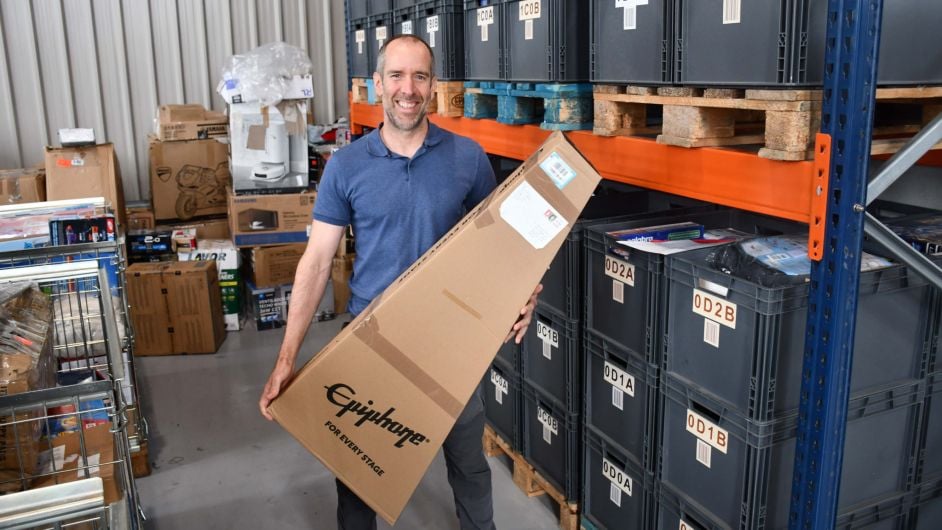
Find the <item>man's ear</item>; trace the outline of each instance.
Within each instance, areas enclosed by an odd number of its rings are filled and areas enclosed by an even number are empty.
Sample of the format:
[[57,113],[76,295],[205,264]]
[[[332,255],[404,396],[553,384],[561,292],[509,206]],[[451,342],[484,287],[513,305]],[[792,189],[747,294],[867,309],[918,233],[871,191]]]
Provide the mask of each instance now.
[[382,76],[377,72],[373,72],[373,78],[375,89],[376,95],[380,97],[383,95],[382,86]]

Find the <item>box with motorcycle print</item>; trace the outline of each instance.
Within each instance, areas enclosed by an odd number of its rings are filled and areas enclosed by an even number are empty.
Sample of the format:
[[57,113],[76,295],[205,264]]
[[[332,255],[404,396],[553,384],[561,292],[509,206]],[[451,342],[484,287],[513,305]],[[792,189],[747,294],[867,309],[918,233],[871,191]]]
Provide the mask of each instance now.
[[232,183],[228,163],[228,146],[222,141],[215,139],[164,142],[150,135],[150,184],[154,215],[157,220],[179,219],[187,220],[195,217],[226,213],[226,187]]
[[304,100],[284,100],[276,105],[269,106],[255,103],[230,104],[231,165],[235,195],[252,194],[256,195],[269,194],[299,193],[309,187],[309,161],[306,116],[308,103]]

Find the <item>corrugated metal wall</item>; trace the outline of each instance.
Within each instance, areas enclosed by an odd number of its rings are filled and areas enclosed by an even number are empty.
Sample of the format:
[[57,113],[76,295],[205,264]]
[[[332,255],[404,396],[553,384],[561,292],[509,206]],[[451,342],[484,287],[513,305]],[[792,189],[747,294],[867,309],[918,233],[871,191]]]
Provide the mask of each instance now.
[[316,121],[325,122],[347,113],[343,0],[0,0],[0,168],[26,167],[41,163],[45,146],[57,144],[57,129],[71,127],[94,128],[97,139],[116,144],[127,200],[149,199],[147,134],[152,130],[157,105],[172,103],[198,103],[221,111],[226,106],[215,90],[226,58],[269,42],[282,41],[307,50],[313,62],[315,97],[313,107]]

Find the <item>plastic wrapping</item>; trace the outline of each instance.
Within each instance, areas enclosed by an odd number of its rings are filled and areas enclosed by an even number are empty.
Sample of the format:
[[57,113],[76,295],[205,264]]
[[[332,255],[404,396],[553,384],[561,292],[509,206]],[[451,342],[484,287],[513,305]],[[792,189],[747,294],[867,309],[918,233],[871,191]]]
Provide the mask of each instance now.
[[217,92],[223,95],[228,91],[238,87],[241,97],[241,102],[257,101],[263,105],[274,105],[279,103],[290,88],[292,77],[310,75],[312,66],[311,61],[304,50],[281,42],[275,42],[258,47],[245,54],[237,54],[230,57],[223,68],[222,79],[217,87]]

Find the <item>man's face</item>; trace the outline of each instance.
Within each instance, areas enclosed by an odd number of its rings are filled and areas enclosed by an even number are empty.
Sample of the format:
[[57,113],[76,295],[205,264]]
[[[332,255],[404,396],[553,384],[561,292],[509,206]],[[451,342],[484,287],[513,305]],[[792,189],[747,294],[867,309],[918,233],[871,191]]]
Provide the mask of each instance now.
[[392,42],[386,49],[384,71],[381,78],[378,73],[373,73],[377,92],[382,98],[387,124],[401,131],[412,131],[426,118],[427,110],[434,87],[434,80],[431,75],[431,57],[424,45],[412,40],[405,39]]

